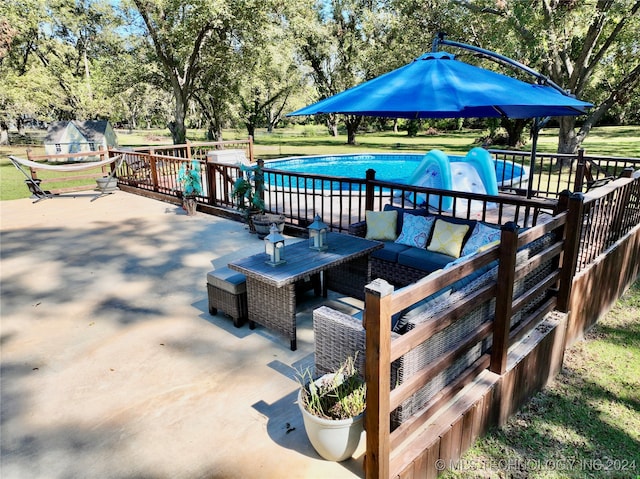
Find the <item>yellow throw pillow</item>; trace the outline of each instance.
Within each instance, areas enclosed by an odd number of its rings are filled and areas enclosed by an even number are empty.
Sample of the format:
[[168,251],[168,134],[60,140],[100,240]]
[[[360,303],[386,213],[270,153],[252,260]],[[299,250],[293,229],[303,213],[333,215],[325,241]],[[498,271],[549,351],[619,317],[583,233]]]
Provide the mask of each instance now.
[[495,246],[500,244],[500,240],[497,240],[490,243],[484,245],[479,248],[478,248],[477,252],[480,253],[484,252]]
[[469,225],[451,223],[438,219],[435,224],[431,240],[427,248],[427,250],[445,254],[457,258],[459,258],[464,238],[469,229]]
[[378,212],[366,211],[366,227],[367,225],[366,239],[385,241],[394,241],[396,238],[397,212],[396,210]]

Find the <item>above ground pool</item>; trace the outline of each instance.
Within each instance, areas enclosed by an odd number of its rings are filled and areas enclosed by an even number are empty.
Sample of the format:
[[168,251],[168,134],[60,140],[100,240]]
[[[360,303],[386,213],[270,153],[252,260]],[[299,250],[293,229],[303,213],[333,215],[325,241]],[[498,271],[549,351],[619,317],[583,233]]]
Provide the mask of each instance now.
[[[401,154],[365,153],[364,154],[324,155],[286,158],[265,162],[265,168],[295,173],[313,175],[326,175],[347,178],[365,179],[367,169],[375,170],[377,180],[386,181],[402,184],[407,184],[407,180],[412,176],[424,158],[426,154]],[[498,185],[516,186],[528,180],[528,171],[522,166],[506,160],[494,160]],[[305,182],[294,177],[270,174],[265,174],[265,182],[270,185],[298,188],[305,187]],[[357,186],[337,181],[324,181],[307,179],[306,184],[307,188],[342,190]],[[448,155],[453,162],[461,160],[465,157]]]

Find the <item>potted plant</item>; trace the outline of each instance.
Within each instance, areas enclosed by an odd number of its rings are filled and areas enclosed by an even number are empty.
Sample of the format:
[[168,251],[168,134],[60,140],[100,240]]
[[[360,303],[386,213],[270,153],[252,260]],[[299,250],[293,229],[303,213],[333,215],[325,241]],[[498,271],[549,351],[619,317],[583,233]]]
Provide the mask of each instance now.
[[192,160],[190,164],[182,163],[178,172],[178,182],[180,183],[182,190],[183,207],[189,216],[195,215],[197,206],[196,199],[196,195],[202,195],[203,191],[200,174],[200,165],[198,161]]
[[259,164],[249,166],[242,164],[240,166],[241,175],[234,183],[232,195],[236,203],[237,208],[244,211],[246,221],[249,226],[249,230],[253,233],[257,233],[259,238],[262,239],[269,234],[270,225],[275,223],[280,233],[284,230],[285,217],[282,215],[264,214],[265,206],[263,198],[264,190],[264,174]]
[[308,437],[315,450],[325,459],[335,461],[342,461],[350,458],[358,447],[363,429],[363,421],[366,402],[366,385],[356,368],[354,358],[349,357],[337,371],[322,376],[314,381],[308,370],[300,375],[301,387],[298,396],[298,405],[303,416],[304,425]]

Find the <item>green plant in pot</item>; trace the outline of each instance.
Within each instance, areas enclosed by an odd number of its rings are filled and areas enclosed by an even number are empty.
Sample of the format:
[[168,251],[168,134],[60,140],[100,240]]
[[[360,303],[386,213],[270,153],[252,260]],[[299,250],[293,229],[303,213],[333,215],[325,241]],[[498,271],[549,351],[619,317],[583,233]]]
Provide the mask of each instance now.
[[203,194],[203,190],[200,173],[200,163],[194,159],[190,164],[182,163],[178,172],[178,181],[181,187],[183,206],[189,216],[195,215],[197,206],[196,196]]
[[263,199],[264,185],[264,175],[262,170],[259,165],[253,165],[249,166],[241,164],[240,169],[241,175],[235,180],[232,192],[232,196],[238,209],[244,212],[246,222],[249,225],[250,231],[255,232],[255,228],[253,224],[252,217],[257,214],[263,214],[265,207]]
[[366,403],[366,384],[357,371],[355,358],[349,356],[337,371],[324,375],[314,380],[308,370],[300,374],[299,378],[301,386],[298,396],[298,404],[303,416],[305,430],[312,445],[323,458],[334,461],[342,461],[350,458],[358,447],[363,429],[363,422]]

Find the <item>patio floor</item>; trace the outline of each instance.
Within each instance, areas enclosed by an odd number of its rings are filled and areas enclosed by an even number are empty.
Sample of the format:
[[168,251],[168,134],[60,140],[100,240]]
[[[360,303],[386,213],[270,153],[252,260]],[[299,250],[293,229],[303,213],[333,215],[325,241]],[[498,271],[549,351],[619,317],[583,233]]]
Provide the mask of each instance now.
[[[362,478],[363,439],[354,459],[337,464],[320,459],[308,442],[297,405],[296,371],[313,365],[313,336],[310,313],[324,299],[308,297],[300,307],[298,322],[298,351],[289,351],[288,341],[260,327],[252,331],[246,325],[238,330],[224,315],[209,316],[205,284],[207,272],[232,260],[263,250],[262,242],[247,232],[243,224],[200,213],[188,218],[180,207],[120,191],[92,202],[89,194],[66,195],[34,204],[29,199],[0,202],[1,360],[1,443],[0,474],[1,478],[174,478]],[[348,311],[351,306],[338,295],[329,296],[330,303]]]

